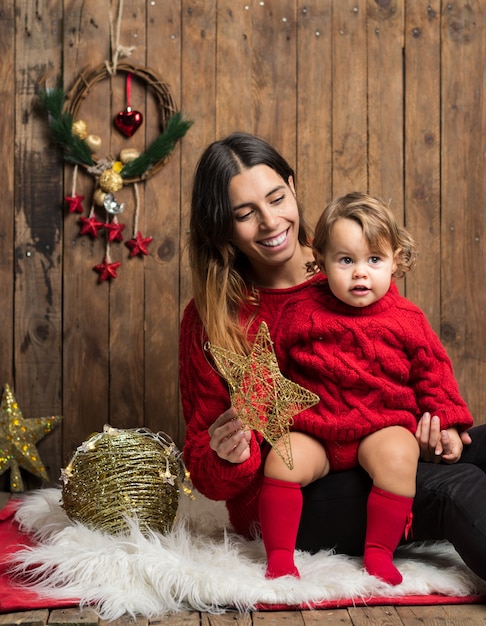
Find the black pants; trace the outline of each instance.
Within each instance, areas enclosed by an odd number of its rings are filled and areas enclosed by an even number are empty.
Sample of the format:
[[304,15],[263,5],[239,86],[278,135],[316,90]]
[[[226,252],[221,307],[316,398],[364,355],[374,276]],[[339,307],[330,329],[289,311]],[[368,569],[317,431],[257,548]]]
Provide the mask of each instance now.
[[[417,488],[413,509],[412,541],[447,539],[451,542],[464,561],[477,575],[486,580],[486,424],[469,430],[473,443],[464,447],[461,461],[453,465],[420,462],[417,473]],[[362,555],[366,528],[366,504],[372,481],[363,469],[356,469],[333,473],[303,488],[304,504],[297,542],[297,549],[313,552],[333,548],[338,552],[350,555]]]

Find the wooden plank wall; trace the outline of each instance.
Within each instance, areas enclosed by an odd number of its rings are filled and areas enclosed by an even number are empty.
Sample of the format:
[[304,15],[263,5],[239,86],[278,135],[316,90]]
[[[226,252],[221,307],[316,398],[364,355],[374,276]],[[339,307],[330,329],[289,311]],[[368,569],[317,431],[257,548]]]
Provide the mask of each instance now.
[[[177,105],[195,123],[163,169],[139,187],[139,229],[153,240],[147,257],[130,259],[124,245],[112,246],[112,257],[123,262],[115,281],[98,284],[93,266],[104,258],[104,240],[80,236],[76,217],[68,214],[62,199],[72,192],[74,169],[64,163],[48,136],[46,120],[34,107],[39,85],[54,86],[60,79],[66,91],[86,66],[95,66],[112,58],[110,23],[116,35],[117,0],[2,0],[0,11],[0,177],[2,192],[0,219],[0,343],[0,382],[12,385],[25,418],[63,413],[63,425],[37,445],[53,481],[79,443],[108,422],[123,429],[144,425],[153,430],[165,430],[181,445],[185,429],[179,413],[177,374],[177,338],[180,315],[192,292],[185,249],[192,176],[198,157],[209,142],[235,129],[257,133],[276,145],[296,168],[298,194],[311,225],[332,196],[358,188],[391,197],[394,209],[420,242],[420,260],[402,290],[424,309],[451,356],[463,392],[479,424],[486,422],[486,345],[484,272],[486,268],[486,177],[486,3],[475,0],[123,0],[118,43],[134,48],[128,62],[148,67],[169,84]],[[113,128],[113,115],[124,107],[124,83],[118,75],[91,91],[79,114],[102,139],[105,154],[116,154],[126,142]],[[133,84],[132,104],[146,116],[143,128],[134,137],[142,149],[151,141],[157,112],[144,85]],[[122,191],[128,233],[133,228],[135,200],[133,188]],[[93,189],[92,178],[78,171],[75,191],[86,196],[86,214]]]

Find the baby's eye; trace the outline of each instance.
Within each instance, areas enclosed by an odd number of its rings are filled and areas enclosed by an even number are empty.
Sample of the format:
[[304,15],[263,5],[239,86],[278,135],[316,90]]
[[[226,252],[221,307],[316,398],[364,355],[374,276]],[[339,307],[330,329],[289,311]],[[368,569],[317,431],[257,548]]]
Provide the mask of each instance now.
[[371,256],[369,260],[369,261],[371,264],[375,264],[379,263],[381,259],[380,258],[379,256]]
[[345,265],[349,265],[353,263],[352,259],[349,257],[342,257],[339,261],[339,263]]

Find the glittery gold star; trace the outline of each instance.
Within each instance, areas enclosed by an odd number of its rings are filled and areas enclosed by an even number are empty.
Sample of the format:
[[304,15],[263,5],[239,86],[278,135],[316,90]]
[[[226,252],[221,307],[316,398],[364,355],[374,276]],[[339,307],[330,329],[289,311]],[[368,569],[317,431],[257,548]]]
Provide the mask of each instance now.
[[62,416],[56,416],[28,419],[24,419],[9,385],[5,383],[0,406],[0,475],[10,468],[11,472],[10,479],[11,492],[23,492],[23,483],[20,471],[20,467],[48,481],[48,475],[38,453],[35,444],[54,429],[62,421]]
[[260,432],[272,446],[289,468],[293,470],[293,463],[289,433],[295,415],[305,409],[319,403],[319,397],[301,386],[285,378],[280,371],[267,325],[262,321],[249,356],[243,356],[228,350],[207,344],[207,348],[211,353],[220,372],[228,383],[232,404],[235,408],[238,416],[248,428]]

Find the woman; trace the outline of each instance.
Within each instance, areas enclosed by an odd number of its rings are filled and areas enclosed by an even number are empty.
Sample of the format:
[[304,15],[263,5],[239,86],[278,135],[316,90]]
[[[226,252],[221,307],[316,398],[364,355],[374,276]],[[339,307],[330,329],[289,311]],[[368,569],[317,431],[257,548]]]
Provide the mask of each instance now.
[[[226,501],[230,519],[236,531],[247,537],[256,536],[259,522],[259,497],[263,479],[263,468],[270,448],[259,433],[246,430],[231,407],[227,385],[219,374],[205,346],[207,342],[240,354],[247,354],[261,321],[266,321],[278,355],[280,317],[288,302],[308,291],[310,286],[324,278],[309,269],[314,267],[309,233],[295,198],[295,177],[292,168],[268,143],[246,133],[235,133],[210,145],[202,155],[195,174],[192,198],[189,250],[195,296],[186,309],[181,327],[180,348],[180,377],[182,404],[187,427],[184,457],[196,488],[208,498]],[[478,427],[458,437],[440,429],[438,420],[426,413],[420,420],[416,435],[423,460],[435,462],[419,463],[412,532],[413,540],[447,539],[452,542],[466,563],[480,576],[486,579],[486,427]],[[366,523],[366,504],[371,485],[368,475],[359,468],[327,475],[312,473],[301,477],[303,504],[296,544],[296,548],[311,551],[330,547],[349,554],[362,553]],[[291,432],[292,451],[299,450],[299,437],[308,437],[303,433]],[[458,465],[438,464],[443,454],[462,462]]]

